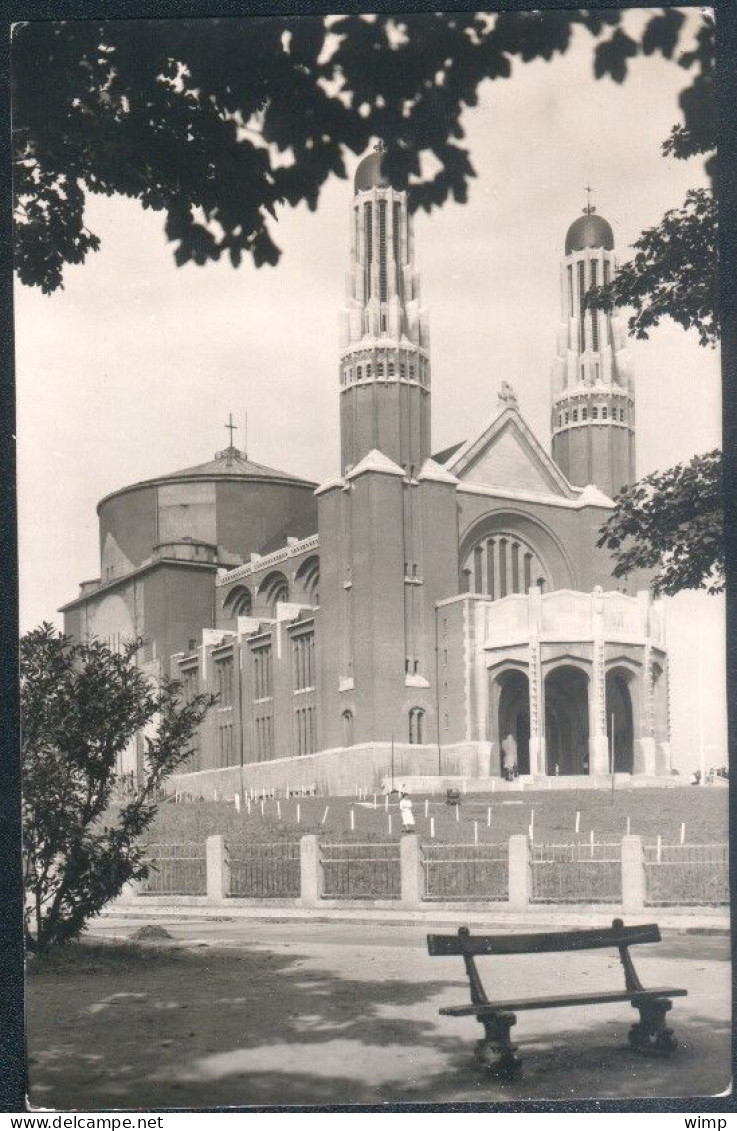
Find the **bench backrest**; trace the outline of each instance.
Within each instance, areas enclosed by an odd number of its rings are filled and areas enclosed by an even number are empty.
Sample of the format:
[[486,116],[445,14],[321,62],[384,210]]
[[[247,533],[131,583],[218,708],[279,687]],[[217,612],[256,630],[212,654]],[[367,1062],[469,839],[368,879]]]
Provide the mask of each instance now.
[[431,956],[454,955],[472,956],[546,953],[614,947],[620,948],[642,943],[660,942],[661,936],[657,924],[625,927],[620,920],[615,920],[612,927],[530,934],[472,935],[467,927],[461,927],[456,935],[428,934],[428,951]]

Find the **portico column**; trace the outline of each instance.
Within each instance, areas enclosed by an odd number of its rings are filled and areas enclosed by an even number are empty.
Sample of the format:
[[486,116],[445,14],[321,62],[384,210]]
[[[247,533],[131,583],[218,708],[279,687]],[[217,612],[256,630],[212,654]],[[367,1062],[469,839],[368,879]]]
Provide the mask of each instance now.
[[655,775],[655,739],[652,652],[650,632],[650,593],[646,590],[637,593],[640,616],[641,629],[645,640],[640,691],[640,708],[636,722],[637,730],[634,736],[634,749],[633,770],[635,774]]
[[531,586],[528,593],[528,613],[529,617],[528,682],[530,733],[529,749],[530,755],[530,773],[534,776],[546,775],[546,759],[544,729],[544,714],[540,640],[542,614],[541,593],[539,586]]
[[601,586],[596,586],[593,592],[592,600],[593,671],[589,690],[589,774],[607,774],[609,770],[609,746],[606,723],[606,685],[604,631],[604,605]]

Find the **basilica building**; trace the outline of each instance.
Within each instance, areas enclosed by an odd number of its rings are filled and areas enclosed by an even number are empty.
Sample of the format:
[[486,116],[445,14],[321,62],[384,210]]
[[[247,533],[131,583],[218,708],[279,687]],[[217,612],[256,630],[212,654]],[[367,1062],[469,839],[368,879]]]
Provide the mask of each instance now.
[[[318,484],[252,462],[231,443],[210,462],[120,489],[98,504],[101,570],[64,609],[66,632],[118,641],[138,635],[146,640],[138,661],[154,676],[179,678],[187,694],[210,689],[219,695],[175,784],[193,795],[228,796],[244,788],[378,789],[392,777],[461,777],[479,782],[502,776],[501,742],[513,735],[519,774],[557,784],[606,783],[612,771],[644,782],[670,772],[667,657],[662,603],[651,601],[645,576],[615,582],[610,555],[596,543],[618,489],[635,479],[635,387],[624,327],[619,318],[584,308],[584,294],[616,272],[612,227],[589,206],[567,229],[560,273],[561,315],[551,381],[551,458],[524,421],[512,386],[503,381],[493,415],[467,441],[434,453],[431,436],[431,352],[407,200],[385,177],[379,147],[357,165],[350,214],[349,296],[342,320],[337,386],[341,459],[334,478]],[[144,742],[139,738],[121,769],[141,768]]]

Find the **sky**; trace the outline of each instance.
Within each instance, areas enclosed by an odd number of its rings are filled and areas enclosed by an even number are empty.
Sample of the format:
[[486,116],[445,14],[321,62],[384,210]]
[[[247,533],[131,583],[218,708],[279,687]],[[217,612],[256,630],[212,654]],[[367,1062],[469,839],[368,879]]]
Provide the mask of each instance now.
[[[161,213],[144,212],[135,201],[90,197],[86,225],[102,238],[102,249],[81,266],[66,269],[64,290],[48,296],[17,284],[15,294],[21,630],[55,618],[59,606],[77,595],[79,581],[99,576],[96,504],[105,494],[129,483],[206,461],[227,444],[226,420],[231,411],[237,423],[236,445],[243,448],[244,414],[248,414],[248,456],[258,462],[322,481],[338,472],[338,321],[348,269],[350,182],[332,178],[323,189],[317,211],[284,209],[274,230],[284,255],[276,269],[224,263],[176,268]],[[492,414],[502,379],[514,385],[523,416],[549,451],[550,371],[560,316],[559,271],[566,231],[586,203],[585,185],[593,186],[592,202],[612,226],[620,262],[639,233],[682,202],[687,189],[707,183],[700,158],[682,163],[662,156],[660,145],[678,119],[677,94],[689,80],[680,68],[658,56],[634,61],[624,84],[594,79],[591,39],[582,32],[562,59],[514,65],[512,79],[485,83],[478,106],[466,111],[463,122],[476,173],[466,205],[451,203],[415,219],[417,259],[430,320],[434,451],[468,437]],[[631,347],[636,371],[637,475],[671,465],[721,443],[719,351],[700,348],[695,335],[668,323]],[[674,746],[682,766],[690,766],[702,741],[708,762],[726,761],[724,602],[701,594],[683,594],[668,604]],[[701,647],[706,693],[700,712],[694,703],[693,658]],[[347,153],[349,175],[359,160]],[[633,11],[633,27],[645,17]]]

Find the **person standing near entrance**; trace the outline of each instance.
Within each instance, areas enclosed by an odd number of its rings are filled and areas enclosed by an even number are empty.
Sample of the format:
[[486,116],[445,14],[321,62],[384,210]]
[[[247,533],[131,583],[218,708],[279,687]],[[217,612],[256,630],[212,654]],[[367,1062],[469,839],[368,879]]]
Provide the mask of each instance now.
[[415,823],[413,813],[413,806],[412,801],[406,792],[402,792],[399,805],[401,819],[404,832],[415,832]]
[[509,732],[502,742],[502,769],[504,778],[509,782],[516,776],[517,768],[517,745],[516,740],[513,734]]

